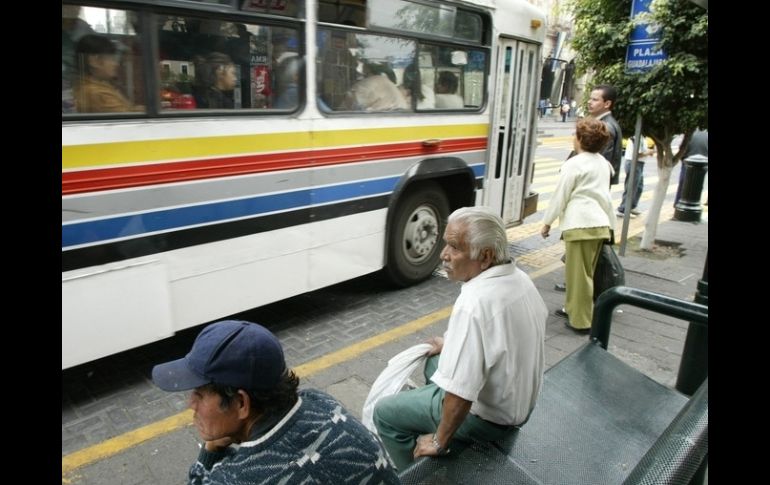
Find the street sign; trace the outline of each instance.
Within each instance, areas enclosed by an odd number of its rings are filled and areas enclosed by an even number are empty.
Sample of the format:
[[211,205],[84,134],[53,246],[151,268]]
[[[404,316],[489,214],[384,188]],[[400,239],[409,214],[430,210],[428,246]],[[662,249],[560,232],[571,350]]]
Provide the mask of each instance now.
[[[630,36],[630,41],[631,43],[655,40],[659,40],[659,29],[648,24],[639,24],[634,26]],[[634,18],[636,15],[649,12],[651,0],[633,0],[630,18]]]
[[[644,72],[649,70],[666,59],[668,57],[661,49],[655,48],[660,38],[660,30],[659,26],[652,24],[645,23],[636,25],[631,33],[627,49],[626,60],[626,72]],[[650,11],[650,4],[652,0],[633,0],[630,17],[633,19],[636,15]]]
[[662,50],[656,48],[657,40],[653,40],[628,45],[627,49],[626,62],[626,72],[643,72],[652,69],[655,65],[664,61],[667,56]]

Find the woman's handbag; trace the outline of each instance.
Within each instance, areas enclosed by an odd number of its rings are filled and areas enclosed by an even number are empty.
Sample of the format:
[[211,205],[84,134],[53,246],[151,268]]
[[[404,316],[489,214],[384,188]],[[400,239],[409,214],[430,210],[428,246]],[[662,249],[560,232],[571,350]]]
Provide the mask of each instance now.
[[619,259],[610,243],[606,242],[601,247],[598,261],[595,269],[593,278],[594,286],[593,299],[596,300],[600,294],[611,287],[625,285],[625,272]]

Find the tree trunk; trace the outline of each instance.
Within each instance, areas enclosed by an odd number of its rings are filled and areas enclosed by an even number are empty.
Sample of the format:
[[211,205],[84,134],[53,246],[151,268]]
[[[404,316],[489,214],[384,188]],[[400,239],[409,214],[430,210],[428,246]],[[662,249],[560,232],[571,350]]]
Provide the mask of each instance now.
[[649,210],[647,219],[645,223],[645,230],[640,245],[640,249],[645,250],[651,250],[655,239],[660,214],[669,184],[672,171],[672,166],[658,167],[658,183],[654,193],[653,201]]

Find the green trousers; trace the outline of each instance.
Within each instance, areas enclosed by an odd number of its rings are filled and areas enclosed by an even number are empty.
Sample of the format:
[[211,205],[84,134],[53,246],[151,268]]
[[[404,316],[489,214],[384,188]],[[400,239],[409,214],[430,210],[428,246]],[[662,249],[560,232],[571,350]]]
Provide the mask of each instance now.
[[567,284],[565,302],[565,308],[571,325],[576,328],[583,329],[591,327],[593,311],[593,276],[603,242],[609,238],[609,228],[589,228],[564,231],[562,235],[565,242],[566,255],[565,280]]
[[[441,419],[445,391],[429,380],[437,368],[439,355],[429,357],[425,365],[424,373],[427,384],[419,388],[399,393],[380,399],[374,409],[373,421],[386,448],[397,469],[402,470],[412,463],[416,440],[419,435],[435,432]],[[450,452],[456,453],[473,441],[494,441],[502,438],[513,427],[500,425],[486,421],[472,414],[468,414],[448,445]]]

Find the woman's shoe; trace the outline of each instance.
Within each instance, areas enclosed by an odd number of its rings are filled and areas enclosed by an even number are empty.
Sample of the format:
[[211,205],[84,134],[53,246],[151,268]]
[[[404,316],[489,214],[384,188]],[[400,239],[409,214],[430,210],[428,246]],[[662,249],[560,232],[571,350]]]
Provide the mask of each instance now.
[[566,308],[562,308],[557,310],[554,312],[555,315],[566,319],[567,317],[568,319],[568,315],[565,309]]
[[590,331],[590,327],[586,328],[577,328],[571,325],[569,321],[570,320],[565,320],[565,326],[575,332],[579,334],[588,334]]

